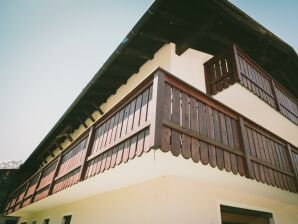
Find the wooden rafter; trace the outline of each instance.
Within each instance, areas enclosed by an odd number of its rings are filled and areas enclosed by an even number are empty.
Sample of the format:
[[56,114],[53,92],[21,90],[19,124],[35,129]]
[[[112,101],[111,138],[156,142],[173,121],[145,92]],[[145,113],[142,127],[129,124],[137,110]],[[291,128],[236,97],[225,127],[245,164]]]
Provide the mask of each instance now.
[[204,33],[211,30],[211,29],[214,25],[216,23],[217,17],[214,15],[210,15],[209,17],[205,19],[202,26],[200,26],[192,31],[192,34],[188,34],[187,37],[178,43],[176,43],[176,51],[177,55],[181,55],[182,54],[190,47],[196,42],[200,39],[204,37]]

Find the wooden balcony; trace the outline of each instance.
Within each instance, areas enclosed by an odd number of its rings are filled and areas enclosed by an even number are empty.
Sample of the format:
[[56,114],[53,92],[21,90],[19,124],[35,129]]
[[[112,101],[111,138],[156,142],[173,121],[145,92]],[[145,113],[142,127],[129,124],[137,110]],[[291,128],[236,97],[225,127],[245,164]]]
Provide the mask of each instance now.
[[207,165],[236,174],[292,192],[298,192],[297,176],[298,172],[298,151],[296,147],[261,127],[224,105],[161,69],[157,69],[145,80],[110,111],[97,121],[56,158],[46,166],[37,172],[10,195],[4,214],[4,216],[78,183],[129,161],[138,157],[152,149],[170,152],[175,156],[181,156],[187,159]]
[[205,71],[206,89],[208,95],[214,95],[236,82],[239,83],[252,92],[272,107],[281,113],[291,121],[297,125],[298,125],[298,100],[293,96],[278,83],[265,71],[236,45],[234,45],[229,48],[224,50],[212,58],[204,64]]

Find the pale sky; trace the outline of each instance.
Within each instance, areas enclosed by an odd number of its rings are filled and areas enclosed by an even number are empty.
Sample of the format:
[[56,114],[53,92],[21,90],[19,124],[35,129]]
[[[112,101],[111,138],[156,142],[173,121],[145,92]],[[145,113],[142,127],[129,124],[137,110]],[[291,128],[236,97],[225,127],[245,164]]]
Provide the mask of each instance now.
[[[25,160],[42,140],[98,70],[152,3],[152,0],[113,0],[108,1],[98,0],[25,0],[21,1],[13,0],[0,0],[0,125],[0,161],[11,160]],[[297,27],[298,15],[296,11],[298,7],[298,1],[292,0],[276,1],[268,0],[232,0],[234,4],[274,33],[298,50],[298,36]]]

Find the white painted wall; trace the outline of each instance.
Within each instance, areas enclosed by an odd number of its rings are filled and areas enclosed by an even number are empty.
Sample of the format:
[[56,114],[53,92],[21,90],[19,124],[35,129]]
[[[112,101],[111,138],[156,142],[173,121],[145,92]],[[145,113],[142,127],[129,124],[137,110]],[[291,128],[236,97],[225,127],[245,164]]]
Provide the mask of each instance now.
[[[190,223],[208,223],[212,224],[221,223],[219,208],[221,204],[269,212],[273,213],[275,224],[296,224],[298,220],[298,195],[285,191],[230,173],[199,164],[195,164],[190,160],[186,160],[181,157],[175,157],[168,153],[163,153],[159,150],[149,152],[145,156],[137,158],[125,164],[89,179],[94,179],[94,187],[90,182],[84,186],[84,182],[78,184],[79,189],[85,192],[72,191],[73,197],[78,197],[77,194],[83,194],[97,186],[98,190],[102,192],[81,200],[77,200],[66,204],[52,205],[46,209],[43,201],[47,200],[50,205],[50,197],[34,204],[24,208],[22,221],[36,220],[40,224],[44,218],[51,217],[51,223],[59,223],[64,215],[73,214],[72,224],[105,223]],[[114,179],[118,179],[119,188],[112,186],[102,186],[114,184]],[[62,199],[66,197],[63,191],[55,195]],[[105,191],[109,188],[115,190]],[[141,176],[147,180],[140,178]]]

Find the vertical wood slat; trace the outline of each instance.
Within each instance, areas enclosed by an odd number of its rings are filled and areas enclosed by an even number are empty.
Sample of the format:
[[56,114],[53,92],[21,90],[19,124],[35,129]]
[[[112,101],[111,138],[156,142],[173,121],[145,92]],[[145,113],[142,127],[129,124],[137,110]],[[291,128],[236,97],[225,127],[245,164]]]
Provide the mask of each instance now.
[[211,74],[212,76],[210,69],[210,67],[208,66],[204,66],[205,81],[206,93],[206,94],[210,96],[212,95],[211,82],[212,78],[211,80]]
[[148,119],[152,119],[150,127],[150,131],[151,139],[150,147],[159,148],[161,148],[162,144],[163,117],[164,101],[163,103],[164,97],[164,92],[165,94],[164,87],[165,86],[164,75],[165,75],[163,71],[157,71],[155,75],[154,75],[152,91],[152,104],[150,110],[149,112],[148,110]]
[[18,197],[19,197],[21,193],[20,188],[17,193],[17,195],[15,199],[15,201],[13,207],[13,211],[15,211],[17,204]]
[[295,176],[294,180],[295,182],[296,191],[298,191],[298,173],[295,168],[294,163],[294,159],[293,159],[291,147],[289,143],[287,143],[286,146],[286,153],[288,161],[290,168],[290,170]]
[[81,166],[80,169],[78,176],[79,176],[79,181],[83,180],[84,179],[84,175],[86,168],[87,164],[87,160],[88,156],[90,153],[92,149],[92,145],[94,133],[94,127],[93,125],[90,129],[88,137],[86,144],[86,149],[83,155],[82,160]]
[[245,130],[244,122],[242,117],[240,116],[239,115],[239,120],[240,136],[240,140],[243,151],[244,159],[246,170],[246,176],[249,178],[253,179],[254,177],[252,163],[250,157],[249,149],[247,136]]
[[44,172],[44,168],[42,168],[39,175],[36,183],[36,187],[35,187],[31,197],[30,203],[28,204],[31,204],[34,200],[34,198],[36,194],[36,192],[42,178]]
[[60,153],[59,157],[58,158],[54,173],[51,181],[50,182],[49,190],[48,191],[48,195],[51,195],[53,191],[53,186],[54,188],[55,181],[54,181],[56,176],[57,176],[61,162],[62,162],[62,159],[63,153]]
[[[173,91],[172,110],[172,114],[171,121],[175,124],[180,125],[180,105],[181,107],[180,100],[180,90],[176,88],[173,87]],[[180,145],[181,143],[180,138],[181,134],[177,131],[176,130],[172,130],[171,143],[171,151],[174,156],[178,156],[180,153]]]
[[21,201],[20,204],[20,208],[22,208],[23,203],[28,190],[30,185],[30,179],[29,179],[24,192],[24,196],[23,196]]

